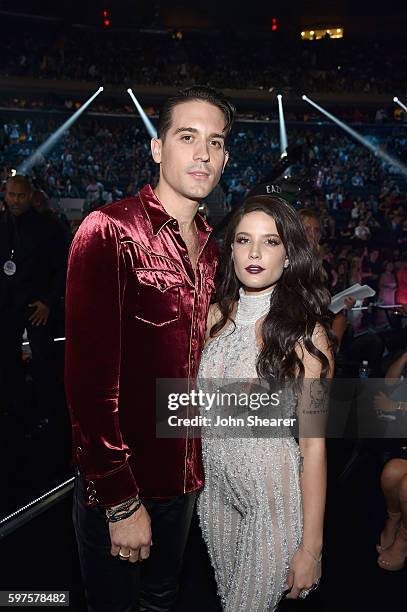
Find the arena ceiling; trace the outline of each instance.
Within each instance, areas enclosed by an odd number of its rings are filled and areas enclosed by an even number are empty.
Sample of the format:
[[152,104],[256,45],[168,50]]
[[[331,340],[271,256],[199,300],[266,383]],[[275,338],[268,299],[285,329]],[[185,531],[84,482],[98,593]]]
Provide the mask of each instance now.
[[277,17],[281,23],[281,27],[295,27],[307,20],[348,20],[354,17],[358,18],[387,17],[393,14],[401,15],[407,12],[405,0],[387,0],[385,7],[370,0],[249,0],[205,0],[201,2],[186,0],[85,0],[66,0],[51,3],[47,0],[0,0],[0,10],[21,13],[58,17],[70,23],[83,23],[102,26],[102,11],[109,10],[112,26],[135,26],[150,23],[167,26],[218,26],[226,27],[235,24],[249,24],[270,27],[272,18]]

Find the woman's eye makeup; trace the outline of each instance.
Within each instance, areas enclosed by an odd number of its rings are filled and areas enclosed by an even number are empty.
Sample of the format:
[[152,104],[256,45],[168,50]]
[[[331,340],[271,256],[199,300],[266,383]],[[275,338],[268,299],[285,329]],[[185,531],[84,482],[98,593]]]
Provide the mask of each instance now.
[[[264,241],[266,245],[277,246],[281,244],[281,240],[276,237],[269,237],[264,240]],[[247,244],[251,239],[245,236],[238,236],[235,238],[235,242],[239,244]]]
[[240,236],[235,239],[235,240],[237,243],[242,244],[246,243],[250,240],[246,237]]

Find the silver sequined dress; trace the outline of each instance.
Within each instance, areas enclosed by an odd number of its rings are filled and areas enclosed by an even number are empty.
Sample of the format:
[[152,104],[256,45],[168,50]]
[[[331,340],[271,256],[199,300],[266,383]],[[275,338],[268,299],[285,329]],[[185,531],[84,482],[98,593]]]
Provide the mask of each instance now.
[[[205,472],[205,485],[198,502],[198,511],[202,530],[215,572],[219,592],[224,612],[271,612],[275,610],[285,590],[289,564],[301,541],[302,529],[302,512],[299,479],[299,449],[294,437],[274,438],[241,438],[233,436],[217,437],[204,428],[202,432],[203,457]],[[211,379],[257,379],[256,364],[258,353],[254,323],[270,309],[270,293],[253,296],[245,295],[241,289],[235,325],[228,326],[215,338],[207,344],[202,354],[198,378],[204,386]]]

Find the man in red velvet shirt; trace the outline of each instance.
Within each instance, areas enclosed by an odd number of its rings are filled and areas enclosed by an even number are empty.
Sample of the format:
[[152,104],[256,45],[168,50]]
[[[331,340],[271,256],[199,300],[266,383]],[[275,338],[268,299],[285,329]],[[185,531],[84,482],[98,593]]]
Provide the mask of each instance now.
[[[187,435],[181,439],[157,439],[155,432],[155,385],[158,378],[195,378],[204,341],[205,324],[216,268],[216,247],[209,227],[197,211],[199,204],[217,184],[228,159],[225,141],[230,132],[234,115],[233,106],[219,93],[207,87],[191,87],[167,100],[160,114],[157,138],[151,140],[153,160],[160,165],[160,177],[156,189],[147,184],[135,197],[116,202],[90,214],[77,232],[70,252],[66,305],[66,389],[73,430],[74,461],[78,468],[74,499],[74,521],[89,610],[115,612],[142,610],[169,611],[176,598],[178,578],[196,494],[203,484],[200,441]],[[140,569],[137,561],[149,558]]]

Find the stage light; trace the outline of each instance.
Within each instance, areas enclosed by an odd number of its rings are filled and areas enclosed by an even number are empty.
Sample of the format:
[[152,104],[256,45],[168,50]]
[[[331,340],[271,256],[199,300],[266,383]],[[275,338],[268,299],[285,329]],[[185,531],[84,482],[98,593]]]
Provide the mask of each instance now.
[[396,158],[388,154],[373,144],[366,138],[351,128],[346,124],[330,113],[305,95],[301,98],[318,110],[328,118],[340,127],[356,140],[366,147],[376,156],[381,158],[384,162],[397,168],[403,176],[407,177],[407,166],[406,166]]
[[134,94],[131,88],[128,88],[127,91],[129,94],[140,115],[141,118],[151,138],[157,138],[157,133],[155,128],[143,109]]
[[33,154],[18,167],[17,172],[19,174],[27,174],[34,165],[46,157],[46,156],[63,135],[79,117],[100,93],[105,89],[101,86],[85,103],[81,105],[79,109],[75,111],[71,117],[66,121],[52,134],[45,141],[42,145],[36,149]]
[[400,106],[406,113],[407,111],[407,106],[403,103],[400,101],[398,97],[394,97],[393,100],[396,104]]
[[285,154],[288,144],[284,114],[282,100],[282,95],[278,93],[277,97],[278,101],[279,117],[280,141],[280,152],[281,158]]
[[303,96],[302,94],[302,98],[301,96],[302,100],[307,100],[307,96],[304,94]]

